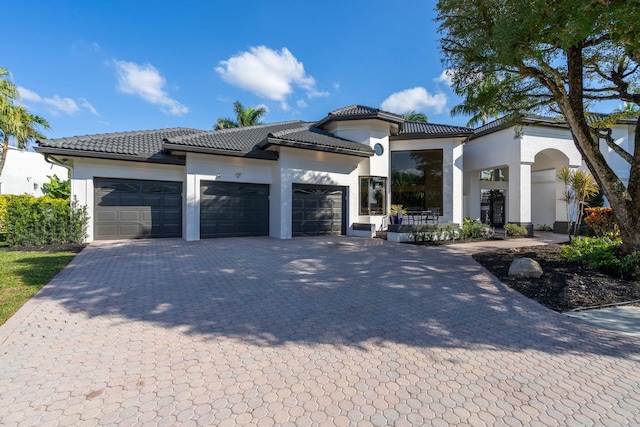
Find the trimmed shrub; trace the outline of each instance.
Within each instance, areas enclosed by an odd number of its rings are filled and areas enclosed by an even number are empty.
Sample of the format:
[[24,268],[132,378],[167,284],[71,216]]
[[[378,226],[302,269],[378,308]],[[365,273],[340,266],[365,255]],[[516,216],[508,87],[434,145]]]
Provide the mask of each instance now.
[[14,197],[16,196],[12,195],[0,195],[0,233],[4,233],[4,228],[3,224],[4,224],[7,213],[7,206],[10,200]]
[[428,225],[421,226],[414,226],[409,237],[409,241],[420,244],[424,244],[434,242],[443,242],[456,240],[459,234],[459,230],[454,230],[449,224],[445,227],[432,226]]
[[68,200],[46,197],[36,198],[32,196],[25,195],[21,196],[14,196],[8,201],[3,226],[7,243],[11,246],[33,246],[51,244],[82,243],[85,239],[88,222],[88,217],[86,206],[79,207],[76,199],[70,204]]
[[572,240],[571,244],[563,247],[559,256],[562,258],[575,261],[583,261],[593,268],[604,271],[617,276],[625,278],[635,277],[637,268],[640,266],[640,253],[634,252],[630,254],[622,255],[622,242],[620,238],[612,238],[608,236],[596,237],[577,239]]
[[527,236],[528,233],[526,228],[517,224],[509,223],[504,226],[505,231],[506,231],[508,236],[518,237],[522,237]]
[[591,208],[585,208],[586,216],[585,221],[589,235],[599,237],[603,237],[609,235],[617,235],[618,231],[613,214],[613,210],[609,207],[593,207]]
[[464,218],[463,223],[459,230],[459,238],[464,240],[465,239],[491,239],[493,236],[492,228],[484,224],[479,221],[468,218]]

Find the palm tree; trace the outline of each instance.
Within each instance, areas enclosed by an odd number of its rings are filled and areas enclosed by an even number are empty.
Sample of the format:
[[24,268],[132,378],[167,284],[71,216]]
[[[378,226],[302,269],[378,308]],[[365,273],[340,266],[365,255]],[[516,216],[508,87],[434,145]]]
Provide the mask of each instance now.
[[234,101],[234,111],[236,115],[236,120],[228,118],[219,118],[213,130],[250,126],[261,124],[260,120],[267,112],[266,107],[260,107],[256,109],[249,107],[245,108],[239,101]]
[[19,94],[17,88],[11,80],[9,80],[10,76],[9,71],[5,68],[0,67],[0,115],[4,116],[8,113],[15,100],[19,98]]
[[15,104],[19,98],[19,94],[17,89],[13,82],[9,80],[10,74],[5,68],[0,68],[0,135],[2,138],[2,153],[0,159],[0,176],[4,167],[9,147],[10,138],[15,141],[19,149],[24,149],[31,142],[37,139],[47,138],[40,133],[40,128],[49,130],[50,126],[46,119],[30,113],[23,107]]
[[453,107],[450,113],[453,116],[466,115],[471,116],[466,126],[472,128],[478,125],[484,125],[492,118],[496,119],[502,111],[496,101],[505,83],[498,80],[495,76],[490,76],[477,85],[468,85],[462,92],[457,94],[464,97],[464,101]]
[[428,122],[428,118],[425,114],[420,112],[416,112],[415,110],[411,110],[404,113],[402,115],[405,121],[419,122],[426,123]]

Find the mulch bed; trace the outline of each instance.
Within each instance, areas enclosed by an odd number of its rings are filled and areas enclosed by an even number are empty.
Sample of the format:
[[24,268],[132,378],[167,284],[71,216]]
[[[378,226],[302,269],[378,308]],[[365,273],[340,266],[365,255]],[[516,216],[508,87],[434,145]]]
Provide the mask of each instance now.
[[[479,253],[474,255],[474,259],[482,265],[494,275],[503,283],[526,296],[558,312],[587,307],[632,301],[640,299],[640,282],[636,281],[617,278],[591,268],[583,263],[565,260],[557,257],[562,245],[547,245]],[[512,261],[516,258],[530,257],[539,263],[544,273],[540,278],[518,278],[509,276],[508,271]]]

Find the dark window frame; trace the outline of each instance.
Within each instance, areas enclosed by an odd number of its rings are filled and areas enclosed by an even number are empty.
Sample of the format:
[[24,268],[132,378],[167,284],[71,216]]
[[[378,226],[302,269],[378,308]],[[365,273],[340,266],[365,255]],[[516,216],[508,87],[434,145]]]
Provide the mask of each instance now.
[[[430,210],[434,208],[439,208],[439,215],[443,216],[444,212],[444,149],[425,149],[423,150],[410,150],[394,151],[390,152],[391,172],[391,204],[401,204],[406,209],[413,211]],[[400,171],[398,167],[406,168]],[[398,163],[404,163],[400,167]]]
[[[387,215],[387,177],[377,176],[359,176],[359,215]],[[372,202],[369,191],[372,189],[376,190],[375,202]],[[377,188],[381,182],[381,188],[375,189]],[[372,182],[372,180],[377,180],[378,182]]]

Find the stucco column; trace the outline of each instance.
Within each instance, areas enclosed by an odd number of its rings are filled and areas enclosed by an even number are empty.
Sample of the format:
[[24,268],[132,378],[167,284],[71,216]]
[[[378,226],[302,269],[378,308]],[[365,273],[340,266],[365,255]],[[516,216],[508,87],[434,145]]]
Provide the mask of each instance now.
[[468,174],[469,184],[469,190],[468,199],[469,207],[468,211],[470,219],[476,219],[480,218],[481,214],[481,198],[480,179],[480,175],[477,171],[473,171]]
[[451,176],[452,180],[452,194],[454,195],[452,199],[452,222],[458,224],[462,225],[463,217],[463,197],[459,197],[463,194],[463,145],[459,145],[452,148],[452,158],[453,168]]
[[183,191],[185,208],[184,207],[185,216],[183,219],[183,230],[185,230],[185,240],[189,241],[200,240],[199,197],[199,192],[197,174],[187,173],[185,181],[186,183],[186,191]]
[[508,214],[506,221],[512,223],[517,223],[526,226],[531,224],[531,163],[518,163],[509,164],[508,199]]

